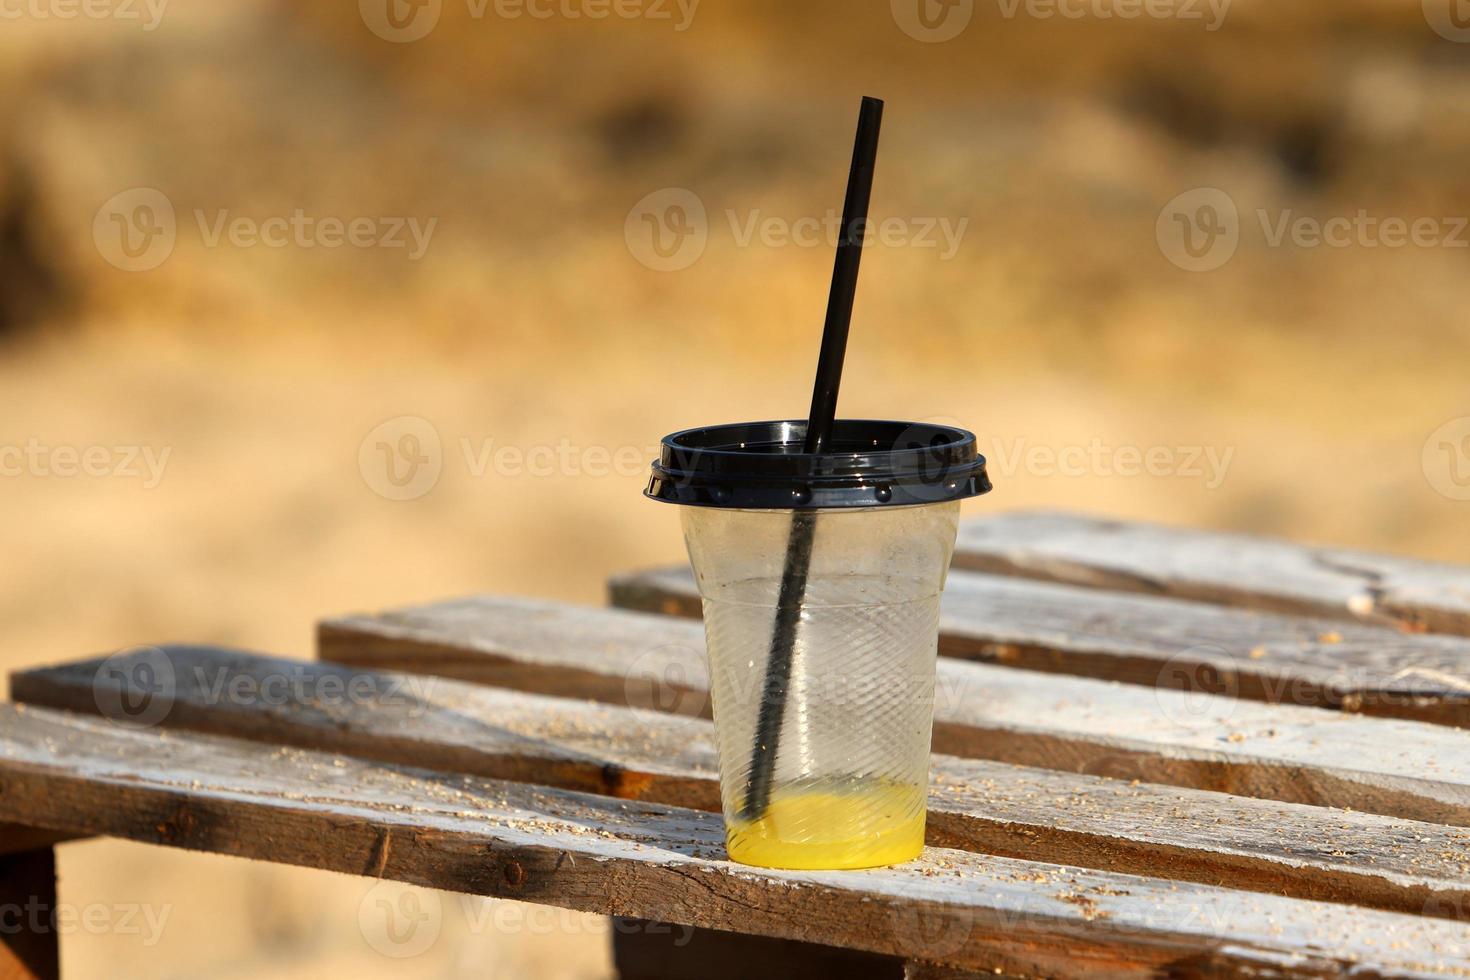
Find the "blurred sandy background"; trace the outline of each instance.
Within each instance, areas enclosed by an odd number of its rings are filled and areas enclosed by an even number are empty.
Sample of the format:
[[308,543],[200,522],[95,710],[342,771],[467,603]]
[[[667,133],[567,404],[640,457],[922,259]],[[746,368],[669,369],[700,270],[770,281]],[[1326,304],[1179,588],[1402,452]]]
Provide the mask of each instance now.
[[[1082,18],[1039,17],[1046,4],[966,0],[949,11],[970,18],[951,40],[936,1],[926,29],[910,0],[705,0],[695,8],[645,0],[642,17],[570,17],[598,0],[544,0],[545,19],[449,0],[387,14],[379,0],[172,0],[158,17],[57,17],[58,0],[28,0],[0,28],[0,447],[41,447],[0,479],[0,668],[32,665],[156,640],[198,640],[308,657],[317,617],[484,590],[599,602],[609,572],[681,558],[675,515],[640,498],[644,463],[663,432],[698,423],[801,415],[825,300],[831,249],[740,239],[751,219],[788,223],[840,207],[858,95],[889,100],[873,213],[908,230],[867,253],[842,404],[844,415],[956,419],[980,433],[998,488],[969,512],[1048,505],[1457,559],[1470,544],[1470,422],[1464,355],[1470,235],[1452,220],[1470,214],[1470,47],[1431,0],[1235,0],[1217,29],[1183,16],[1124,19],[1107,0],[1072,0]],[[168,905],[171,918],[155,947],[123,934],[66,936],[65,967],[74,976],[357,976],[596,977],[609,974],[605,924],[593,919],[490,928],[445,896],[440,938],[412,960],[383,956],[358,923],[366,882],[99,841],[63,848],[63,901]],[[208,237],[220,213],[258,223],[299,210],[309,217],[436,220],[422,258],[385,247],[271,247]],[[1169,201],[1201,186],[1222,190],[1239,209],[1237,252],[1212,272],[1190,272],[1171,261]],[[1391,247],[1358,233],[1345,248],[1270,242],[1257,214],[1304,217],[1434,218],[1444,241]],[[173,252],[153,269],[133,270],[117,236],[137,214],[135,188],[161,195],[175,211]],[[1186,473],[1054,472],[1045,453],[1092,446],[1168,449]],[[692,194],[706,212],[704,252],[685,268],[663,272],[646,236]],[[66,477],[56,447],[107,448],[110,471]],[[927,224],[968,222],[950,257],[915,241]],[[1219,481],[1182,465],[1196,448],[1230,460]],[[157,480],[125,470],[128,447],[164,461]],[[437,12],[431,31],[414,42],[379,34]]]

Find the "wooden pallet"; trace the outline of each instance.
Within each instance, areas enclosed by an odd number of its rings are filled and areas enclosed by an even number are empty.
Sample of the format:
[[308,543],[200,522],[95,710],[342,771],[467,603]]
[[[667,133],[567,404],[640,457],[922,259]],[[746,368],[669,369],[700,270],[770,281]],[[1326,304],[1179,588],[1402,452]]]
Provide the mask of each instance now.
[[[673,950],[652,929],[619,931],[618,964],[625,978],[693,975],[1012,976],[1470,976],[1470,739],[1461,728],[1470,639],[1403,631],[1403,591],[1381,623],[1298,617],[1206,603],[999,576],[954,572],[944,614],[927,853],[905,867],[863,872],[775,872],[737,866],[725,859],[700,626],[684,617],[480,597],[322,623],[318,663],[204,647],[173,646],[17,673],[0,714],[0,905],[22,896],[55,902],[50,846],[67,837],[100,834],[698,928],[695,943]],[[697,610],[687,572],[621,577],[612,588],[619,603],[683,615]],[[0,976],[55,976],[55,934],[0,934]],[[1271,589],[1259,575],[1229,600]],[[1431,568],[1413,566],[1398,581],[1427,581]],[[1413,623],[1450,622],[1416,611]]]

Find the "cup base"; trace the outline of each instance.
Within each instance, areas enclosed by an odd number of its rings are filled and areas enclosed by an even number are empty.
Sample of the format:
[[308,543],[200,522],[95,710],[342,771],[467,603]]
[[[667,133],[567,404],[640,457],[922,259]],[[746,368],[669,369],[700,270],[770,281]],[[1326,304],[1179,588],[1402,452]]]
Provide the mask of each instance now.
[[795,870],[852,870],[890,866],[913,860],[921,854],[924,845],[925,819],[924,795],[917,788],[886,785],[842,793],[801,790],[775,794],[765,815],[756,821],[730,821],[727,825],[727,848],[730,858],[738,863],[765,868]]

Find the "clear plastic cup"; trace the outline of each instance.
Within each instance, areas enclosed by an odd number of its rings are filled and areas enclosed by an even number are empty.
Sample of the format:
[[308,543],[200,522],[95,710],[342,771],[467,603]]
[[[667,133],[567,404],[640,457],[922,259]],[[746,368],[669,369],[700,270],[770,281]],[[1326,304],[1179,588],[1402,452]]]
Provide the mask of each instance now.
[[[838,422],[829,454],[808,457],[800,452],[804,422],[723,426],[669,436],[648,495],[681,504],[685,540],[702,597],[727,844],[731,859],[755,866],[801,869],[865,868],[899,863],[916,857],[923,847],[941,594],[955,543],[960,499],[990,489],[973,437],[962,430],[888,422]],[[802,589],[792,589],[792,542],[801,542]]]

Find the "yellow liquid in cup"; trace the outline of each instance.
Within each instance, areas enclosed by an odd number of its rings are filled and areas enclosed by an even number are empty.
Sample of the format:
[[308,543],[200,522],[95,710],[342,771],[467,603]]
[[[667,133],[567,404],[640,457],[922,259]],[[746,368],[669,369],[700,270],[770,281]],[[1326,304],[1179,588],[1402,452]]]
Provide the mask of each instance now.
[[743,864],[771,868],[801,870],[831,870],[873,868],[906,862],[919,856],[923,848],[925,828],[925,796],[918,787],[869,782],[850,792],[828,792],[798,789],[775,793],[765,814],[756,821],[731,820],[727,829],[727,848],[730,858]]

